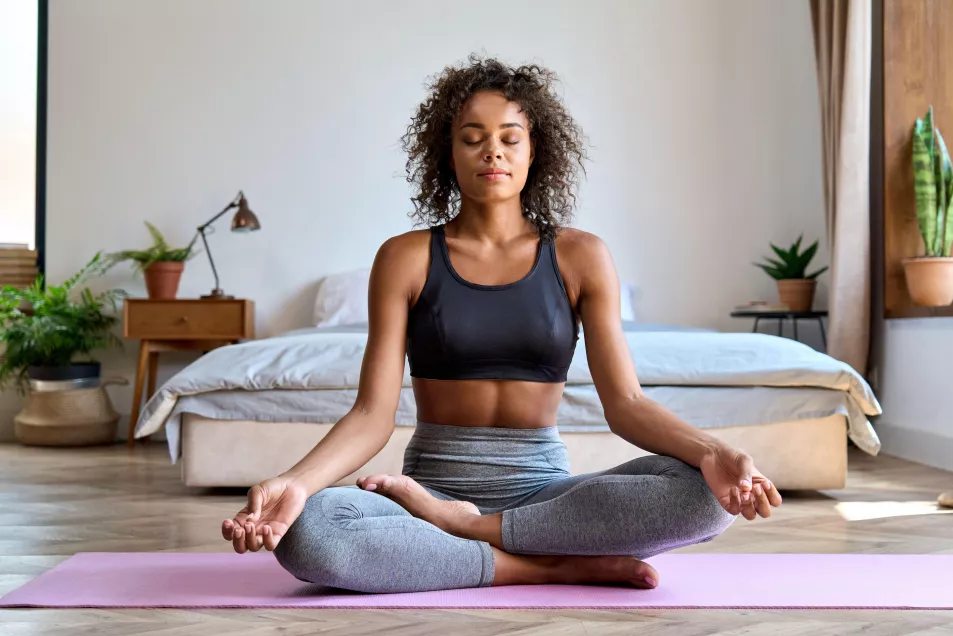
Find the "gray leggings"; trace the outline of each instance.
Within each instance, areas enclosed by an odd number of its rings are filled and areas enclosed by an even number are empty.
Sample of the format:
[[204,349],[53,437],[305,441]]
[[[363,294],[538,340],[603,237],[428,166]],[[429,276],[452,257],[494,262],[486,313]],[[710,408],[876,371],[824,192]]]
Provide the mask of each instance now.
[[[525,429],[450,426],[419,422],[405,452],[403,471],[440,499],[472,501],[484,515],[502,512],[502,540],[506,553],[558,555],[631,555],[643,559],[663,552],[713,539],[730,525],[735,517],[723,509],[697,469],[671,457],[653,455],[635,459],[608,470],[571,477],[567,452],[556,427]],[[361,592],[390,593],[490,586],[494,576],[493,554],[489,543],[456,537],[412,515],[387,497],[352,486],[327,488],[309,498],[304,509],[274,551],[278,562],[298,579],[318,585]]]

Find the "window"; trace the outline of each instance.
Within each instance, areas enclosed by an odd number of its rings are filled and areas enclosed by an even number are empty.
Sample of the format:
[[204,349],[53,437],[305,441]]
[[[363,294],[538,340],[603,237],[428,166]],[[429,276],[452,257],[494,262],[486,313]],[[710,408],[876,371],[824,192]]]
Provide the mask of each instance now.
[[42,150],[38,153],[38,139],[44,138],[45,117],[37,114],[45,110],[45,89],[39,90],[45,81],[45,47],[45,36],[41,36],[41,26],[45,31],[46,1],[17,0],[12,2],[0,2],[0,244],[25,245],[30,249],[42,250],[43,245],[37,245],[37,239],[43,224],[42,193],[37,185],[42,183],[43,161]]

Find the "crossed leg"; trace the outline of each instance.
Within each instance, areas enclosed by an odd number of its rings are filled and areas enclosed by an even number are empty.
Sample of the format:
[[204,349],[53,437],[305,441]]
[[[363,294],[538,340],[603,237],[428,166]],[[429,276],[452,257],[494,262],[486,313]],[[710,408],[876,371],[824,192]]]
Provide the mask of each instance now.
[[[635,459],[608,470],[566,478],[547,485],[517,507],[495,514],[479,515],[474,510],[440,498],[407,476],[374,475],[360,479],[357,485],[366,491],[376,492],[394,501],[416,518],[426,521],[454,536],[487,543],[503,555],[538,555],[600,557],[599,561],[575,559],[576,567],[600,568],[618,580],[652,588],[658,583],[658,572],[639,560],[684,546],[711,540],[727,528],[735,517],[724,510],[698,470],[672,457],[654,455]],[[520,582],[519,565],[500,555],[496,568],[495,580]]]

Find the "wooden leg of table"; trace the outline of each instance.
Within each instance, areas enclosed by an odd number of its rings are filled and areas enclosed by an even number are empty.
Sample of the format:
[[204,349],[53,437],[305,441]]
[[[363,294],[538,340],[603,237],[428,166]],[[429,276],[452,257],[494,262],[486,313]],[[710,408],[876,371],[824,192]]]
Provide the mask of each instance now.
[[140,343],[140,347],[132,407],[129,422],[127,443],[130,448],[134,446],[135,442],[134,435],[135,428],[138,421],[143,390],[149,357],[150,350],[148,341],[143,339]]
[[149,355],[149,372],[147,386],[147,391],[145,396],[146,402],[155,394],[156,379],[158,368],[158,352],[151,351]]

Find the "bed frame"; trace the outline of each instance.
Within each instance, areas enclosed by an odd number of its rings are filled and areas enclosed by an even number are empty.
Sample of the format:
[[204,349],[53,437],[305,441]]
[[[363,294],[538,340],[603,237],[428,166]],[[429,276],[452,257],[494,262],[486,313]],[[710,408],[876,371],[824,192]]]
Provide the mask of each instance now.
[[[230,486],[247,487],[287,470],[310,450],[329,431],[333,424],[217,420],[187,413],[183,415],[181,464],[183,481],[187,486],[204,487]],[[773,481],[779,490],[820,490],[839,489],[845,487],[847,470],[847,420],[841,414],[822,418],[767,424],[705,429],[709,433],[751,454],[759,470]],[[626,442],[611,432],[560,432],[569,453],[571,469],[574,475],[602,470],[649,453]],[[375,473],[401,474],[404,450],[413,432],[413,427],[398,426],[383,450],[358,470],[340,480],[336,485],[352,485],[359,476]]]

